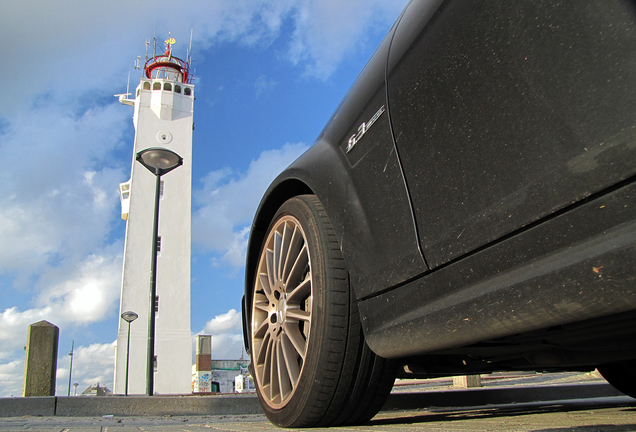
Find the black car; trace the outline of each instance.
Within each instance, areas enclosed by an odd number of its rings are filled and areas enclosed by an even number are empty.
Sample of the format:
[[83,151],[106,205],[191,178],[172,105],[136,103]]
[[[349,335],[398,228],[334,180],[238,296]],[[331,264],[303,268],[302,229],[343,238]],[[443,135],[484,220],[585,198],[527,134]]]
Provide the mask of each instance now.
[[636,397],[636,1],[625,0],[412,0],[351,88],[312,147],[280,175],[267,190],[254,219],[248,249],[243,310],[245,339],[260,402],[273,424],[289,427],[353,424],[367,421],[380,409],[397,377],[426,377],[479,374],[495,371],[599,371],[619,390]]

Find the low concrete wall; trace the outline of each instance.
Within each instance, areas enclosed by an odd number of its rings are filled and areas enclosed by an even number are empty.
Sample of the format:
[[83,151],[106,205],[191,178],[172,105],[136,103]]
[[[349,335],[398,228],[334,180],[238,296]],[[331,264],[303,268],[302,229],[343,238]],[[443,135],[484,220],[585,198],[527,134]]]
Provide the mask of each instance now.
[[89,397],[57,397],[56,416],[101,416],[105,415],[126,416],[140,416],[147,415],[152,416],[175,415],[226,415],[259,414],[263,412],[256,396],[247,394],[239,394],[235,395],[209,396],[137,396]]
[[51,396],[47,397],[26,397],[4,398],[0,398],[0,417],[11,417],[34,416],[55,416],[55,411],[56,397]]
[[[239,415],[263,413],[256,394],[237,394],[231,395],[197,396],[117,396],[89,397],[85,396],[63,397],[0,398],[0,417],[48,416],[100,417],[105,415],[122,416]],[[441,391],[427,391],[408,393],[392,393],[382,411],[405,410],[432,407],[463,407],[560,400],[624,396],[608,384],[603,383],[502,387],[466,389],[452,389]]]

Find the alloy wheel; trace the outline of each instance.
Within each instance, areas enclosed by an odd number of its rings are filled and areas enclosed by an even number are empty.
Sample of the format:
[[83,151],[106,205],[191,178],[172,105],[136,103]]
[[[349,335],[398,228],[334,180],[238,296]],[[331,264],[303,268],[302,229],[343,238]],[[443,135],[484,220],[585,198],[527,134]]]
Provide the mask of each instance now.
[[258,273],[255,283],[252,316],[252,339],[254,350],[255,374],[264,399],[268,406],[275,409],[285,406],[296,390],[302,373],[310,337],[313,292],[309,250],[306,237],[298,220],[294,216],[286,215],[279,219],[269,232],[259,260]]

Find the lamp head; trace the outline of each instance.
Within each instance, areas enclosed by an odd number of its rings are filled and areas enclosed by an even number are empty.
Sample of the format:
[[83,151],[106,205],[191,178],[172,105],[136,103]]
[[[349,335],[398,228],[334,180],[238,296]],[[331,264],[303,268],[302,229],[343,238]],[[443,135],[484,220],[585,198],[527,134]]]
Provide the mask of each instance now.
[[123,318],[126,322],[130,323],[138,318],[138,314],[132,311],[126,311],[121,314],[122,320]]
[[155,175],[160,176],[169,172],[183,164],[183,158],[173,151],[164,148],[156,147],[151,147],[143,150],[137,153],[136,160],[140,162],[145,167]]

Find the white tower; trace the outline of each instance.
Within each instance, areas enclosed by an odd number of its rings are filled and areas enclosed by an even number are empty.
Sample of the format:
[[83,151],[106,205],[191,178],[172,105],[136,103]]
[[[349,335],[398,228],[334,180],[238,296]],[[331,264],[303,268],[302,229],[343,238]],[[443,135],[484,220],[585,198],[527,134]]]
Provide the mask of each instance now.
[[[152,56],[145,64],[142,79],[136,90],[135,99],[128,99],[126,95],[119,95],[121,103],[134,106],[134,119],[135,135],[131,179],[120,185],[123,219],[127,220],[120,308],[120,313],[133,310],[140,318],[130,324],[130,344],[128,374],[128,394],[142,394],[146,393],[148,324],[150,312],[150,277],[156,176],[134,159],[137,152],[152,147],[162,147],[173,151],[183,157],[183,165],[161,177],[161,198],[158,229],[159,245],[156,280],[155,359],[154,394],[183,394],[191,392],[192,343],[190,325],[191,194],[193,109],[194,88],[189,70],[189,52],[186,62],[172,55],[174,39],[166,40],[167,49],[164,54]],[[115,360],[114,393],[121,394],[125,393],[128,337],[128,323],[120,319]]]

